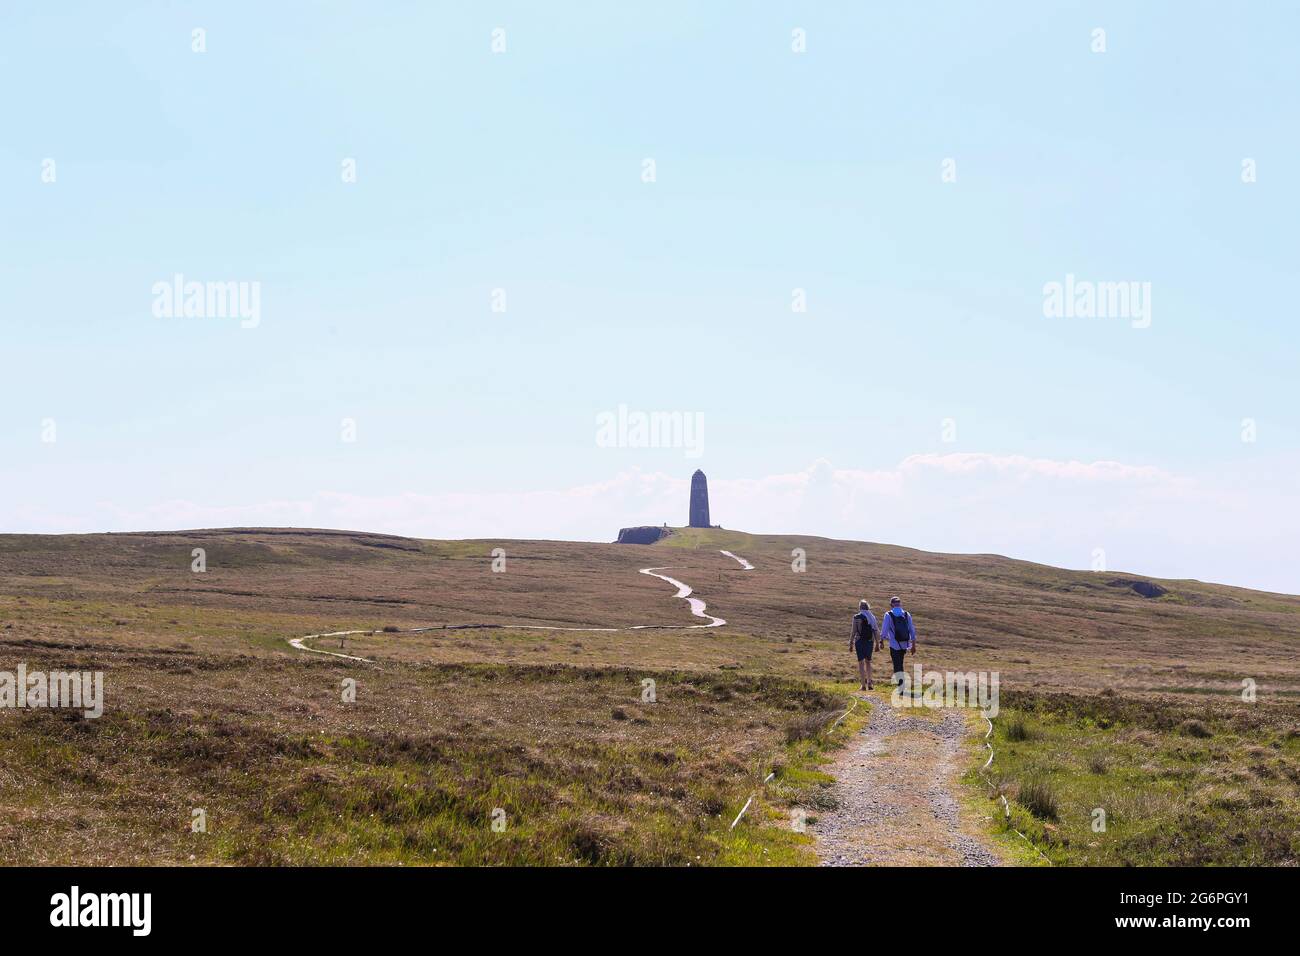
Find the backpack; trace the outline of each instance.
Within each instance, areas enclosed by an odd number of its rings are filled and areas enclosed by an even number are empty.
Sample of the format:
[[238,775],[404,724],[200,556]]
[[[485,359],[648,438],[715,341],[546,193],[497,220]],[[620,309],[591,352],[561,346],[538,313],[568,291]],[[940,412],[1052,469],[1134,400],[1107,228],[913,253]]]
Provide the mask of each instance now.
[[910,619],[910,614],[904,610],[898,609],[901,613],[895,614],[893,608],[889,613],[894,619],[894,627],[893,632],[895,642],[901,646],[906,645],[911,639],[911,630],[909,625]]
[[861,624],[857,628],[857,640],[874,640],[876,631],[872,626],[868,617],[863,612],[859,612],[855,615],[855,619],[860,620]]

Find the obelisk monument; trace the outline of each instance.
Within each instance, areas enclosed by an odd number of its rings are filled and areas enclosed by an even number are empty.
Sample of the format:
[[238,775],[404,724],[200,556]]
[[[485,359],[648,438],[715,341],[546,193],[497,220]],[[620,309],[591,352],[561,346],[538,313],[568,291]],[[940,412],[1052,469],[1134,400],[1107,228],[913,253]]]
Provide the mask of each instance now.
[[706,528],[710,527],[710,519],[707,480],[702,470],[697,470],[692,477],[690,498],[689,527]]

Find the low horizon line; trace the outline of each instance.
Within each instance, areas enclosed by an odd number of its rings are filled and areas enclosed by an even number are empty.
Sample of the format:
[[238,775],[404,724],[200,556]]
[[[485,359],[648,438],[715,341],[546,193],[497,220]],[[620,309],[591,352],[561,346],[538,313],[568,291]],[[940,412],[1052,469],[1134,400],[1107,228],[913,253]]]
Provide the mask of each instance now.
[[[524,538],[504,536],[433,538],[358,529],[313,527],[288,525],[278,526],[238,526],[121,531],[25,532],[0,531],[0,537],[51,537],[186,535],[209,533],[319,533],[346,536],[355,535],[416,541],[444,542],[501,541],[536,542],[556,542],[629,547],[614,541],[558,537]],[[675,531],[719,531],[765,538],[802,538],[870,545],[912,551],[928,555],[966,557],[987,557],[1077,574],[1130,575],[1153,581],[1188,583],[1290,597],[1300,597],[1297,593],[1271,590],[1197,578],[1177,578],[1117,569],[1096,570],[1066,567],[995,552],[973,551],[937,551],[889,542],[789,532],[774,533],[745,531],[721,526],[694,528],[688,525],[643,525],[626,527],[667,527]],[[646,543],[640,547],[654,547]]]

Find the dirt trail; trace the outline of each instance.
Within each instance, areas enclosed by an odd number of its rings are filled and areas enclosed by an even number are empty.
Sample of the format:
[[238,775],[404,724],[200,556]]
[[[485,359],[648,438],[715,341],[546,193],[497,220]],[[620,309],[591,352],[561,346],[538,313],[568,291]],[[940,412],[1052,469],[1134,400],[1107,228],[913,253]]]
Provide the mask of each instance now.
[[968,734],[965,712],[957,710],[919,712],[893,708],[887,700],[872,696],[873,709],[868,725],[845,746],[829,771],[836,779],[833,790],[838,807],[818,814],[808,831],[814,835],[822,866],[897,865],[994,866],[1001,862],[988,848],[964,828],[953,792]]

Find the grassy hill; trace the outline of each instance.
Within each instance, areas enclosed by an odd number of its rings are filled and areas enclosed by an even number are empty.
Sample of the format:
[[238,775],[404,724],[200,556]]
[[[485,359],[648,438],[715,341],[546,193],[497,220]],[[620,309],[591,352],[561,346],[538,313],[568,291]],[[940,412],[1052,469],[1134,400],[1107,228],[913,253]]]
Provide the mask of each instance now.
[[[1285,862],[1296,850],[1285,837],[1252,838],[1252,818],[1271,833],[1294,832],[1300,597],[1120,573],[1070,572],[994,556],[944,555],[858,542],[683,528],[654,546],[499,540],[439,542],[363,533],[282,529],[228,529],[151,534],[0,537],[0,665],[105,671],[106,714],[97,721],[39,709],[0,712],[0,862],[38,862],[791,863],[811,861],[807,838],[772,825],[792,803],[817,805],[819,755],[857,720],[824,733],[849,691],[848,620],[862,596],[880,610],[898,593],[916,617],[925,667],[999,671],[1009,714],[1028,728],[1024,739],[1006,739],[995,786],[1012,797],[1037,841],[1065,862],[1196,862],[1151,836],[1195,800],[1211,821],[1246,806],[1237,834],[1258,862]],[[699,624],[665,582],[636,572],[665,566],[729,623],[711,630],[527,631],[510,626],[611,627]],[[1090,851],[1078,815],[1110,788],[1167,795],[1118,812],[1117,837]],[[287,637],[357,628],[377,632],[314,645],[372,659],[373,665],[309,655],[288,646]],[[1017,796],[1032,776],[1064,804],[1031,811]],[[737,831],[726,827],[759,779],[779,772]],[[1239,700],[1244,678],[1258,684],[1256,703]],[[193,810],[205,810],[207,833],[191,833]],[[192,572],[193,548],[205,549],[207,572]],[[407,633],[432,624],[493,626]],[[342,701],[343,680],[357,681],[356,702]],[[753,562],[753,572],[717,552],[725,548]],[[1133,584],[1158,584],[1161,596],[1142,597]],[[492,571],[494,548],[505,549],[505,572]],[[642,700],[644,681],[655,681],[656,702]],[[803,549],[807,570],[793,570],[794,549]],[[1210,861],[1234,859],[1231,840]],[[506,829],[490,827],[500,808]]]

